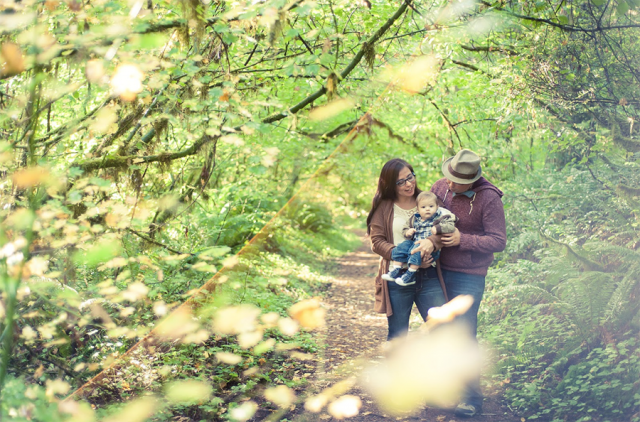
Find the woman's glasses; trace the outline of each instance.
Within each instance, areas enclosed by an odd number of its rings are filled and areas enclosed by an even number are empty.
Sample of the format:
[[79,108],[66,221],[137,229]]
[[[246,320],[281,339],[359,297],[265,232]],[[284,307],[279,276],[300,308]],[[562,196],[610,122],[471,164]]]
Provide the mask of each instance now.
[[406,178],[397,180],[396,183],[396,185],[400,187],[405,185],[407,182],[411,182],[415,180],[415,175],[413,172]]

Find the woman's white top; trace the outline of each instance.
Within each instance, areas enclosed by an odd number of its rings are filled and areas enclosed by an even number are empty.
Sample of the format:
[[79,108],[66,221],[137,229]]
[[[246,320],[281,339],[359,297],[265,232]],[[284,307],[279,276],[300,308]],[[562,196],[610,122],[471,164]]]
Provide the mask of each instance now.
[[394,203],[393,233],[393,243],[397,246],[405,240],[407,240],[402,233],[404,227],[408,222],[411,216],[413,216],[417,211],[417,207],[413,207],[412,209],[406,210],[400,207]]

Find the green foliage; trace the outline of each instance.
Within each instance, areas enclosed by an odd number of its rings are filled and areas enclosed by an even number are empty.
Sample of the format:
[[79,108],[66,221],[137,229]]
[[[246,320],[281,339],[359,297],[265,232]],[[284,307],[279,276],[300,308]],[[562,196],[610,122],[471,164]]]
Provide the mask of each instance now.
[[491,273],[484,311],[481,317],[484,322],[483,337],[495,347],[498,358],[494,379],[504,386],[506,396],[514,408],[531,419],[561,420],[570,413],[575,420],[618,420],[637,411],[639,404],[633,392],[640,372],[638,309],[635,298],[640,288],[638,274],[640,259],[636,251],[620,245],[635,244],[636,233],[618,230],[635,216],[623,198],[617,198],[614,192],[602,190],[588,172],[568,167],[564,172],[538,179],[530,177],[515,184],[518,197],[527,197],[526,201],[511,201],[507,216],[511,229],[509,246],[496,269]]

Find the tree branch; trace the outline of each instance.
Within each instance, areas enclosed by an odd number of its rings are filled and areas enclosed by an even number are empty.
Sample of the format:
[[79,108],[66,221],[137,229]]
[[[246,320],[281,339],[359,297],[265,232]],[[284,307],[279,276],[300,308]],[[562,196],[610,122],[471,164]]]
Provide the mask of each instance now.
[[214,138],[208,135],[203,135],[202,138],[195,143],[190,147],[178,152],[170,153],[164,153],[146,156],[138,156],[134,155],[128,156],[108,156],[71,165],[70,167],[76,167],[86,172],[94,171],[98,169],[113,168],[121,168],[126,167],[133,163],[133,164],[157,162],[167,162],[188,156],[195,155],[200,149],[203,146]]
[[[407,9],[411,1],[407,0],[400,7],[370,38],[361,44],[361,48],[356,55],[343,71],[339,74],[338,83],[347,77],[359,63],[364,56],[367,46],[371,46],[376,43],[393,24]],[[262,120],[263,123],[271,123],[285,118],[291,114],[295,114],[302,109],[324,95],[327,91],[326,87],[324,86],[317,91],[304,99],[286,111],[275,113]]]

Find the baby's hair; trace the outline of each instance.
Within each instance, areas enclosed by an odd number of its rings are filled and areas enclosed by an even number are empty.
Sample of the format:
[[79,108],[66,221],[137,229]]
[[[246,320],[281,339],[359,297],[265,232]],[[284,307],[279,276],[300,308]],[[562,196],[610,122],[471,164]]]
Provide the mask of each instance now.
[[423,200],[429,200],[431,201],[437,205],[437,197],[434,193],[427,191],[423,191],[418,195],[416,199],[416,203],[418,204]]

